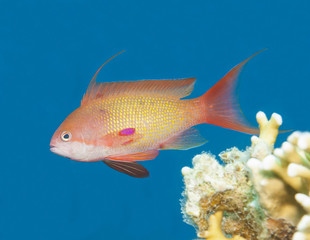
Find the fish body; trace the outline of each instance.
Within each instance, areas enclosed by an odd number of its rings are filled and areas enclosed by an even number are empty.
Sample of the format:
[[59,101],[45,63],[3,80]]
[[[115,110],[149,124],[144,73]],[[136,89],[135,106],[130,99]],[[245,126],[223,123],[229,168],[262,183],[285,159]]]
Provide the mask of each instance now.
[[[88,105],[82,107],[81,111],[86,111],[93,116],[95,124],[94,128],[97,128],[97,137],[92,144],[98,144],[98,141],[102,141],[102,144],[109,147],[107,155],[118,155],[146,151],[150,149],[160,149],[164,147],[164,143],[172,136],[189,128],[197,124],[200,120],[199,114],[193,116],[192,112],[198,112],[201,104],[197,101],[193,100],[180,100],[168,98],[164,96],[122,96],[104,99],[99,99]],[[134,132],[126,134],[120,134],[123,129],[134,129]]]
[[250,58],[235,67],[229,72],[207,92],[203,95],[194,99],[182,99],[191,94],[195,82],[195,78],[172,80],[150,80],[104,83],[96,83],[96,77],[101,68],[95,74],[81,102],[81,106],[69,115],[59,127],[54,134],[51,141],[51,151],[74,160],[87,162],[96,161],[102,161],[111,167],[119,171],[135,177],[148,177],[148,171],[141,165],[135,162],[154,159],[158,155],[159,150],[172,149],[187,149],[204,144],[206,141],[193,126],[200,124],[208,123],[248,133],[257,133],[257,129],[251,127],[245,120],[240,112],[238,103],[235,97],[236,80],[241,68]]

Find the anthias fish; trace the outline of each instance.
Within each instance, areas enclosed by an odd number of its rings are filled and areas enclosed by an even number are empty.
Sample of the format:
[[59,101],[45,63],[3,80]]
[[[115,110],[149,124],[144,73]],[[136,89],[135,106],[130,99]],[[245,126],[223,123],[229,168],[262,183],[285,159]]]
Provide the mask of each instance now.
[[187,149],[199,146],[207,142],[193,126],[205,123],[212,124],[238,131],[256,135],[259,131],[247,123],[240,111],[235,92],[238,75],[245,63],[257,53],[232,69],[208,91],[200,97],[193,99],[182,99],[191,94],[196,78],[191,78],[171,80],[148,80],[115,82],[97,83],[96,78],[99,71],[105,64],[100,67],[92,79],[79,107],[66,118],[53,135],[50,143],[51,151],[55,153],[73,160],[87,162],[102,161],[112,168],[128,175],[139,178],[148,177],[149,173],[138,161],[150,160],[156,158],[160,150],[175,149]]

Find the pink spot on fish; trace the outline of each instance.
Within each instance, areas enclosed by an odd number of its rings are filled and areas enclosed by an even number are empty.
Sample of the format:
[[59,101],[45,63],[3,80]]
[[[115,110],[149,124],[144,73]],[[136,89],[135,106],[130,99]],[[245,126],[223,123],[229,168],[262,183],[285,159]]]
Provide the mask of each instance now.
[[135,132],[135,128],[128,128],[124,129],[120,131],[119,131],[118,135],[122,136],[126,136],[133,135]]

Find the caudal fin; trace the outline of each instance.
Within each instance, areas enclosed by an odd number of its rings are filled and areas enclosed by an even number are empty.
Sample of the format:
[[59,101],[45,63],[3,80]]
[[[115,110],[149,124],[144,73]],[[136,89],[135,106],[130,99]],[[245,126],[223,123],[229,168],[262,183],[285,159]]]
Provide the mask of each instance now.
[[237,80],[238,76],[241,71],[242,67],[252,58],[263,50],[261,50],[250,57],[236,66],[232,69],[219,81],[208,91],[200,97],[202,102],[205,104],[203,108],[205,112],[204,118],[203,122],[246,133],[253,134],[258,134],[259,130],[249,124],[243,115],[239,106],[236,91],[237,84]]

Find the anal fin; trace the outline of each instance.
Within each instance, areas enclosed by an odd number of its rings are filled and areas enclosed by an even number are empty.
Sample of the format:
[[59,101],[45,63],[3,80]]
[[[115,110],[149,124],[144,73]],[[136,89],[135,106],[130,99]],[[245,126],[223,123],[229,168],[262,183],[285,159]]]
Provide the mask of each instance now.
[[144,178],[149,176],[149,173],[147,169],[145,168],[140,164],[135,162],[115,161],[104,159],[103,162],[113,169],[128,175],[133,177],[140,178]]
[[191,128],[186,130],[175,136],[171,138],[166,142],[160,145],[160,149],[164,150],[167,149],[181,149],[185,150],[188,149],[202,145],[208,141],[200,135],[199,131],[195,128],[193,127]]

